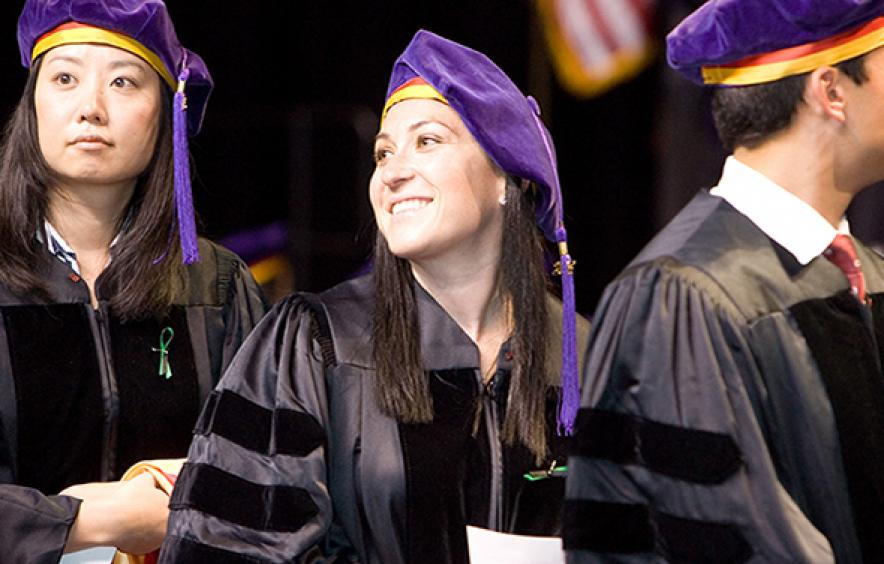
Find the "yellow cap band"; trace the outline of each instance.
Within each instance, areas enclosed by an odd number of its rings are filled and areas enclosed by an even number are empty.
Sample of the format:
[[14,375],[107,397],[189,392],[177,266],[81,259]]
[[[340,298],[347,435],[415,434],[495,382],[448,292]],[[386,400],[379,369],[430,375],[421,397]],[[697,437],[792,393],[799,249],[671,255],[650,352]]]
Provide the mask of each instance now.
[[812,71],[824,65],[833,65],[862,55],[884,45],[884,17],[879,17],[852,32],[817,42],[753,56],[733,64],[717,66],[705,66],[700,69],[705,84],[734,86],[760,84]]
[[63,45],[88,43],[108,45],[119,48],[140,57],[152,67],[170,86],[174,91],[177,82],[158,56],[135,39],[125,35],[101,28],[87,26],[61,29],[48,33],[35,43],[31,57],[32,62],[38,57],[51,49]]
[[428,84],[424,83],[417,83],[415,84],[408,84],[394,91],[386,102],[384,106],[381,118],[381,124],[382,124],[389,110],[394,104],[407,99],[431,99],[449,105],[448,101],[436,90]]

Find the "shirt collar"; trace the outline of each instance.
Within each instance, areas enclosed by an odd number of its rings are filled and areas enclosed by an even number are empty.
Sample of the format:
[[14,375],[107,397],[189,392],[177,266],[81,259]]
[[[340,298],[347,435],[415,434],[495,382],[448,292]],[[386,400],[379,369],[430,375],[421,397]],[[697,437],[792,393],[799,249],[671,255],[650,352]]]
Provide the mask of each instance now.
[[38,239],[43,240],[41,235],[45,236],[45,243],[49,252],[55,256],[62,262],[68,265],[76,274],[80,274],[79,264],[74,250],[65,240],[62,236],[52,225],[48,220],[44,220],[44,225],[43,234],[38,229]]
[[47,247],[52,254],[62,253],[76,257],[76,254],[71,246],[66,241],[63,237],[48,220],[44,220],[44,229]]
[[804,266],[823,252],[838,233],[849,234],[849,223],[843,217],[837,230],[811,206],[754,169],[738,160],[733,156],[728,156],[718,185],[709,192],[713,195],[721,197],[750,220],[763,232],[792,254]]
[[[45,244],[49,252],[54,255],[61,261],[69,265],[74,272],[79,275],[80,271],[78,260],[75,251],[64,238],[47,219],[44,219],[44,230],[37,230],[37,240]],[[115,247],[121,236],[127,229],[131,222],[131,212],[126,218],[121,229],[110,243],[109,247]]]

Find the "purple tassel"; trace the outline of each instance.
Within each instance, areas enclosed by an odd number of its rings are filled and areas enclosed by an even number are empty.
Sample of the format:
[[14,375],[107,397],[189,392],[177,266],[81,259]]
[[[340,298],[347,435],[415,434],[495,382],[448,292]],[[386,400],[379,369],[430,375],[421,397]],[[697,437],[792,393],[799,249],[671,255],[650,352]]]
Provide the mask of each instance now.
[[189,69],[184,68],[178,78],[178,88],[174,96],[173,109],[174,186],[181,248],[184,264],[190,264],[199,260],[191,186],[187,125],[187,106],[184,86],[189,76]]
[[[576,312],[574,282],[571,256],[565,252],[560,255],[560,263],[563,307],[562,350],[562,390],[557,421],[559,435],[572,435],[577,412],[580,404],[580,396],[576,338]],[[560,242],[560,249],[568,249],[566,244],[567,238],[564,228],[560,227],[557,231],[558,238]]]
[[575,420],[580,403],[579,371],[577,358],[576,333],[576,316],[575,293],[573,274],[573,262],[568,252],[566,231],[564,225],[562,195],[556,167],[556,159],[544,126],[539,118],[541,108],[530,95],[527,99],[532,109],[534,118],[544,143],[555,180],[555,186],[550,187],[555,190],[557,227],[555,237],[559,247],[560,260],[558,270],[562,280],[563,317],[562,322],[562,350],[561,383],[562,387],[557,418],[557,431],[560,436],[573,434]]

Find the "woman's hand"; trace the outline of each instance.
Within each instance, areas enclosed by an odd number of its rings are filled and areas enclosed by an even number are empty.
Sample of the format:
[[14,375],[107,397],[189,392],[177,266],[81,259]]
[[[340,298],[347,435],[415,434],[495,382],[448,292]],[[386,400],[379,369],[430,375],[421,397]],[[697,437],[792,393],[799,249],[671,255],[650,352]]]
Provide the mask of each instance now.
[[167,494],[157,488],[153,477],[147,472],[123,482],[91,483],[72,486],[60,493],[83,500],[76,520],[71,530],[65,552],[72,552],[96,546],[114,546],[125,552],[136,554],[144,554],[159,548],[165,535],[169,500]]

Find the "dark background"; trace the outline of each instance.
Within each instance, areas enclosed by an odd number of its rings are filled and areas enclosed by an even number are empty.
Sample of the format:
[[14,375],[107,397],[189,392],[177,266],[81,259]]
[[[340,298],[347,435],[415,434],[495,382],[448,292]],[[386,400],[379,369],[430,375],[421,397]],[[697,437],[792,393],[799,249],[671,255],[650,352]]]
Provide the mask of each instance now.
[[[392,63],[418,28],[425,28],[486,53],[525,91],[538,99],[557,146],[572,255],[577,259],[578,310],[589,314],[604,286],[697,189],[715,184],[723,157],[708,116],[708,93],[668,71],[660,60],[634,79],[588,101],[574,98],[557,86],[533,4],[530,0],[337,2],[168,0],[181,42],[204,58],[216,82],[202,132],[190,143],[195,162],[194,193],[203,233],[215,239],[280,221],[288,227],[286,252],[293,263],[295,289],[322,290],[358,270],[368,258],[374,231],[367,199],[367,182],[372,169],[371,146]],[[0,8],[0,113],[5,121],[20,96],[27,72],[21,67],[14,33],[21,2],[8,0]],[[853,230],[866,239],[884,239],[877,212],[877,188],[854,219]],[[661,1],[654,24],[659,39],[698,2],[690,0]]]

